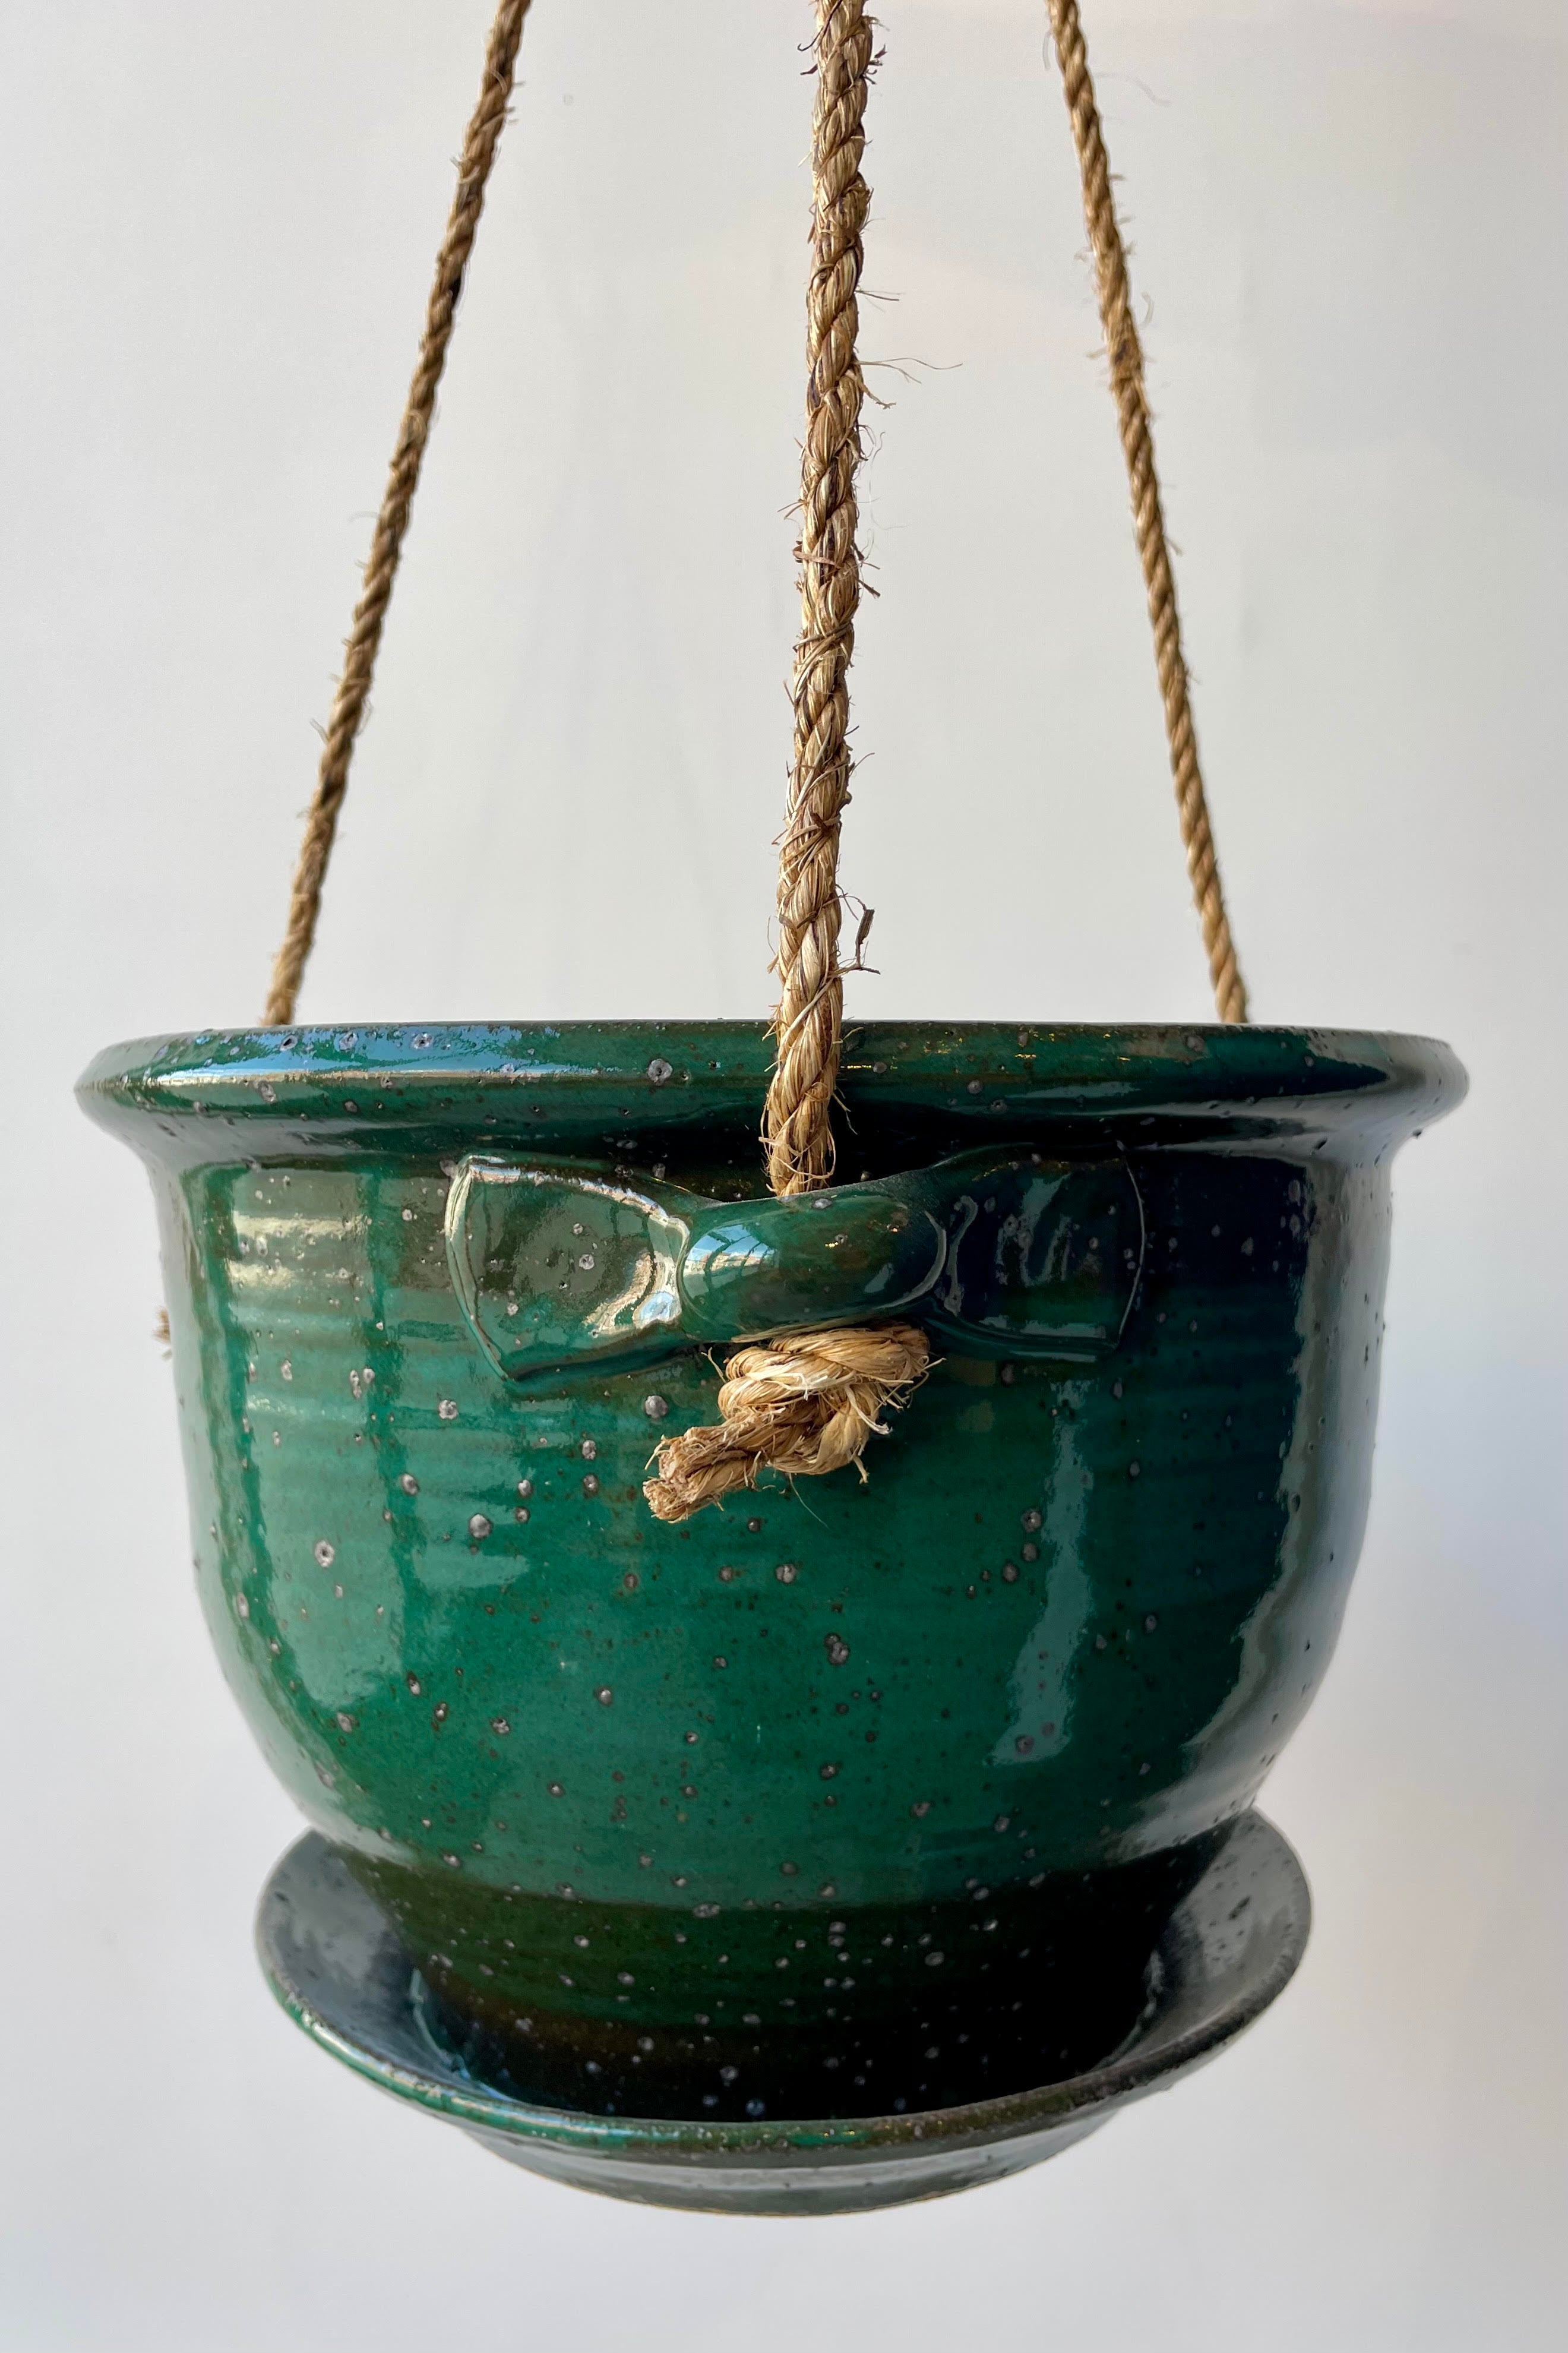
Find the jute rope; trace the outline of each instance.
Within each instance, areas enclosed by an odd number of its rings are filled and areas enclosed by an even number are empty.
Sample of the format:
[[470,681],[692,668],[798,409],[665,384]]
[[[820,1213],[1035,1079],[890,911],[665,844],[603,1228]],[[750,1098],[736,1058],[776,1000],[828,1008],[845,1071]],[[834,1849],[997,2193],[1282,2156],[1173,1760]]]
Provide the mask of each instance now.
[[[775,1067],[763,1117],[770,1184],[780,1196],[826,1186],[835,1165],[830,1117],[842,1050],[842,897],[837,871],[842,814],[851,797],[848,681],[860,588],[857,489],[865,385],[858,353],[858,296],[869,192],[861,172],[875,26],[864,0],[816,0],[812,259],[807,304],[808,380],[798,549],[803,621],[794,670],[795,756],[780,847]],[[345,654],[264,1019],[289,1024],[318,922],[320,900],[483,197],[509,102],[528,0],[502,0],[490,31],[479,99],[469,124],[415,372]],[[663,1441],[645,1493],[658,1517],[676,1522],[773,1469],[791,1479],[862,1464],[864,1447],[928,1369],[929,1344],[918,1326],[893,1324],[806,1333],[733,1353],[719,1397],[721,1421]],[[1222,894],[1198,756],[1126,260],[1076,0],[1047,0],[1072,123],[1148,599],[1181,828],[1221,1018],[1244,1022],[1247,1008]]]
[[501,0],[489,36],[480,93],[464,139],[454,200],[437,260],[420,345],[324,740],[316,791],[308,817],[292,886],[286,932],[276,960],[263,1019],[268,1026],[292,1024],[301,977],[315,937],[322,890],[358,733],[363,723],[381,637],[434,414],[437,393],[489,178],[511,95],[517,54],[531,0]]
[[797,558],[803,620],[794,666],[794,759],[780,845],[775,1068],[767,1098],[765,1125],[770,1184],[782,1196],[826,1184],[835,1161],[830,1115],[840,1056],[843,986],[838,956],[842,914],[837,867],[842,813],[850,799],[849,677],[861,584],[857,475],[863,453],[861,422],[865,387],[858,350],[858,294],[870,193],[861,171],[874,29],[862,0],[819,0],[812,150],[813,189],[812,261],[807,294],[807,385]]
[[1226,1023],[1246,1023],[1248,1006],[1225,903],[1198,752],[1173,576],[1156,467],[1142,346],[1133,313],[1125,248],[1115,208],[1111,179],[1077,0],[1047,0],[1081,175],[1085,216],[1095,262],[1105,343],[1130,483],[1138,548],[1143,574],[1181,832],[1219,1017]]
[[[842,814],[850,798],[849,679],[860,586],[857,490],[865,386],[858,353],[858,294],[870,193],[861,171],[875,28],[863,0],[817,0],[812,153],[812,260],[807,296],[807,384],[798,557],[803,620],[794,664],[794,758],[780,849],[775,1066],[763,1116],[770,1186],[782,1196],[826,1185],[835,1164],[830,1116],[841,1055],[843,973],[839,955],[843,904],[837,873]],[[855,1466],[864,1479],[863,1450],[928,1368],[929,1345],[918,1326],[890,1325],[793,1334],[773,1345],[744,1347],[728,1357],[717,1425],[696,1427],[661,1442],[645,1494],[656,1517],[673,1523],[754,1483],[764,1468],[792,1479]]]
[[[814,120],[814,259],[808,301],[808,384],[800,550],[803,628],[796,651],[795,763],[780,853],[777,1056],[765,1116],[771,1186],[781,1195],[826,1184],[834,1165],[829,1113],[838,1072],[842,1031],[841,904],[837,869],[842,812],[849,798],[848,677],[860,584],[856,491],[864,384],[856,348],[861,243],[870,197],[860,171],[873,34],[862,0],[817,0],[817,87]],[[1247,1004],[1226,911],[1201,771],[1126,257],[1076,0],[1047,0],[1079,163],[1110,369],[1131,491],[1180,823],[1218,1012],[1226,1022],[1245,1022]],[[928,1368],[929,1346],[917,1326],[807,1334],[731,1355],[719,1400],[722,1420],[665,1440],[645,1493],[656,1516],[679,1521],[773,1468],[792,1478],[863,1463],[864,1447]]]
[[657,1518],[679,1522],[725,1495],[754,1485],[761,1470],[774,1469],[787,1478],[823,1475],[853,1464],[864,1472],[861,1457],[870,1436],[889,1434],[881,1415],[901,1404],[928,1365],[925,1334],[913,1325],[890,1324],[871,1328],[793,1334],[775,1343],[741,1348],[729,1356],[718,1400],[721,1422],[691,1429],[658,1447],[659,1476],[645,1483],[645,1493]]

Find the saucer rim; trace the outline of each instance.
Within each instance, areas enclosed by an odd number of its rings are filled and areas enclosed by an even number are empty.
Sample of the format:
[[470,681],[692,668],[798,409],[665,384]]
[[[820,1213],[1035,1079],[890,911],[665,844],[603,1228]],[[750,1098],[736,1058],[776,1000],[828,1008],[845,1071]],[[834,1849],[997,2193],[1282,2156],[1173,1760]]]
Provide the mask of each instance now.
[[[1243,1863],[1253,1880],[1267,1880],[1278,1927],[1268,1960],[1232,1999],[1162,2041],[1159,2021],[1174,2008],[1180,1979],[1111,2058],[1075,2076],[952,2107],[857,2117],[721,2120],[605,2116],[542,2105],[436,2070],[422,2070],[356,2039],[293,1982],[272,1922],[291,1915],[322,1863],[342,1859],[322,1834],[309,1831],[280,1857],[263,1890],[255,1924],[258,1956],[269,1989],[288,2016],[311,2040],[366,2081],[445,2120],[521,2144],[549,2145],[587,2155],[662,2161],[673,2157],[722,2166],[776,2165],[808,2153],[818,2163],[988,2146],[1109,2114],[1177,2080],[1222,2051],[1269,2008],[1290,1981],[1305,1951],[1311,1923],[1310,1892],[1299,1857],[1277,1828],[1254,1809],[1243,1816],[1209,1870],[1173,1913],[1158,1948],[1180,1972],[1181,1922],[1217,1870]],[[395,1931],[369,1892],[350,1882],[352,1904],[379,1922],[383,1947],[397,1944]]]

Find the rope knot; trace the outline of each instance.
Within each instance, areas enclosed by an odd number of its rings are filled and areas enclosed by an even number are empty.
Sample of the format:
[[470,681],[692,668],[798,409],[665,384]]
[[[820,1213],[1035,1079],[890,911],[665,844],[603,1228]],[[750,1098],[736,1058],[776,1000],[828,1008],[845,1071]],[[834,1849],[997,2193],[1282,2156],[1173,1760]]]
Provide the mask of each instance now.
[[730,1493],[754,1488],[761,1471],[772,1468],[789,1479],[826,1474],[851,1464],[866,1478],[861,1456],[871,1435],[889,1435],[883,1415],[900,1407],[930,1366],[929,1343],[916,1325],[892,1324],[792,1334],[775,1342],[745,1346],[729,1356],[719,1398],[720,1424],[694,1428],[662,1441],[657,1450],[658,1475],[645,1482],[644,1493],[656,1518],[679,1523]]

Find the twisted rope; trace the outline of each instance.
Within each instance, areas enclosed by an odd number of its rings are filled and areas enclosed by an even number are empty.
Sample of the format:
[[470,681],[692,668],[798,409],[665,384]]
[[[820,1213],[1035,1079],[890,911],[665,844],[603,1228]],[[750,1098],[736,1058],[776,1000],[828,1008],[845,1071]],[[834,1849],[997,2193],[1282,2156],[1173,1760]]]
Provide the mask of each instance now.
[[853,1464],[866,1479],[861,1456],[869,1436],[889,1434],[881,1415],[902,1403],[929,1364],[925,1335],[914,1326],[890,1324],[874,1328],[795,1334],[778,1343],[739,1349],[728,1358],[719,1398],[720,1424],[692,1429],[659,1448],[660,1476],[646,1483],[644,1492],[657,1518],[676,1523],[728,1493],[753,1487],[761,1469],[771,1468],[789,1478],[823,1475]]
[[794,758],[780,848],[775,1068],[764,1113],[770,1185],[780,1195],[826,1183],[835,1156],[829,1116],[838,1070],[842,1020],[842,978],[838,955],[842,912],[837,869],[842,813],[850,797],[848,677],[860,592],[856,476],[862,455],[861,420],[865,386],[857,348],[864,229],[871,198],[860,168],[865,144],[864,118],[873,62],[873,26],[863,0],[816,0],[816,84],[814,107],[812,261],[807,294],[807,383],[798,547],[802,625],[794,664]]
[[1133,313],[1125,248],[1115,209],[1111,179],[1077,0],[1047,0],[1080,171],[1085,215],[1095,264],[1107,354],[1130,484],[1138,548],[1145,584],[1181,833],[1218,1014],[1225,1023],[1246,1023],[1247,1002],[1226,908],[1199,758],[1174,582],[1158,480],[1141,343]]
[[[857,491],[865,385],[858,354],[858,298],[869,192],[861,172],[874,27],[863,0],[816,0],[812,260],[807,302],[808,378],[798,548],[803,622],[794,666],[794,756],[780,854],[775,1065],[764,1116],[770,1185],[781,1196],[826,1185],[834,1167],[830,1114],[841,1053],[843,971],[837,858],[842,813],[851,796],[848,681],[860,588]],[[480,95],[468,130],[422,340],[339,681],[264,1018],[268,1026],[289,1024],[319,919],[320,901],[484,195],[509,103],[528,0],[501,0],[489,38]],[[1247,1008],[1224,903],[1198,755],[1126,259],[1076,0],[1047,0],[1073,130],[1150,613],[1183,839],[1221,1018],[1244,1022]],[[864,1479],[863,1448],[928,1368],[930,1346],[918,1326],[793,1334],[786,1343],[736,1351],[719,1397],[722,1422],[665,1441],[645,1492],[657,1516],[675,1522],[775,1468],[792,1479],[855,1465]]]
[[[841,900],[837,870],[842,813],[850,797],[848,677],[860,589],[857,488],[865,385],[858,354],[858,296],[870,193],[860,171],[875,28],[863,0],[816,0],[812,259],[807,295],[807,385],[798,554],[802,618],[794,667],[794,757],[780,850],[775,1065],[763,1117],[770,1185],[777,1195],[813,1190],[827,1182],[835,1158],[829,1115],[839,1068],[842,1027]],[[645,1494],[656,1517],[675,1522],[754,1482],[764,1467],[791,1479],[854,1466],[866,1477],[861,1456],[871,1435],[887,1435],[886,1411],[900,1405],[929,1366],[929,1343],[917,1326],[896,1325],[797,1334],[730,1356],[718,1401],[721,1420],[663,1440]]]
[[488,181],[511,94],[517,53],[531,0],[501,0],[489,36],[479,96],[466,133],[455,194],[428,301],[424,332],[345,651],[293,881],[285,935],[276,960],[263,1018],[268,1026],[292,1023],[302,975],[314,941],[321,893],[358,734],[363,725],[377,653],[435,409],[436,400]]

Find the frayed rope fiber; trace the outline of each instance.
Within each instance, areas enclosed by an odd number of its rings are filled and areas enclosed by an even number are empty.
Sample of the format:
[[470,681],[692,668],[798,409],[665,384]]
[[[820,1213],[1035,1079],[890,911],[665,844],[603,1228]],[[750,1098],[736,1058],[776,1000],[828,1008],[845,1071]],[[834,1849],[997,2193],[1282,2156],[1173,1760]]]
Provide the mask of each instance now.
[[862,1453],[869,1436],[889,1434],[883,1415],[902,1406],[930,1366],[929,1344],[923,1332],[911,1324],[893,1324],[792,1335],[779,1342],[740,1348],[729,1357],[718,1401],[721,1423],[694,1428],[661,1442],[657,1452],[658,1475],[646,1482],[644,1493],[656,1518],[676,1523],[731,1493],[754,1487],[761,1470],[773,1469],[787,1478],[823,1475],[854,1464],[865,1479]]
[[[779,873],[775,1062],[763,1123],[770,1186],[781,1197],[829,1184],[835,1155],[830,1119],[843,1039],[839,830],[852,780],[848,681],[861,587],[857,487],[866,389],[858,351],[858,301],[869,192],[860,170],[868,90],[878,62],[867,0],[816,0],[811,268],[807,296],[807,389],[798,552],[803,620],[794,669],[795,746]],[[468,259],[511,92],[528,0],[499,0],[426,313],[426,328],[348,643],[264,1018],[268,1025],[291,1024],[419,474]],[[1125,255],[1077,0],[1046,0],[1079,156],[1109,359],[1131,491],[1184,842],[1221,1019],[1244,1022],[1248,1010],[1223,897],[1198,754]],[[774,1468],[789,1479],[858,1466],[867,1442],[929,1367],[928,1342],[913,1325],[804,1333],[731,1355],[719,1401],[724,1421],[663,1442],[646,1495],[659,1518],[678,1521]]]
[[[807,434],[803,448],[800,561],[803,627],[796,650],[795,761],[780,860],[777,1050],[765,1120],[770,1180],[776,1194],[813,1189],[829,1182],[834,1163],[829,1114],[838,1072],[842,1029],[840,825],[851,782],[848,679],[860,589],[857,488],[864,385],[858,352],[858,298],[869,195],[860,172],[866,98],[876,58],[865,0],[816,0],[813,265],[808,297]],[[1127,264],[1076,0],[1047,0],[1076,145],[1145,580],[1183,839],[1221,1020],[1245,1022],[1247,1005],[1225,905],[1199,760]],[[853,1462],[864,1479],[863,1449],[930,1363],[925,1336],[910,1325],[801,1335],[731,1356],[719,1401],[722,1424],[695,1429],[658,1448],[659,1475],[644,1488],[656,1516],[679,1521],[774,1468],[786,1478],[824,1474]]]
[[[861,586],[856,480],[862,456],[863,376],[858,354],[858,296],[869,192],[861,172],[866,101],[875,64],[874,28],[864,0],[816,0],[811,261],[807,295],[807,385],[798,550],[802,620],[794,671],[795,742],[786,819],[780,844],[775,1066],[763,1120],[770,1185],[778,1196],[816,1189],[829,1183],[835,1160],[830,1114],[841,1053],[843,976],[839,950],[843,902],[837,874],[841,816],[851,794],[848,678]],[[731,1355],[718,1401],[722,1421],[663,1441],[658,1451],[659,1472],[643,1490],[656,1517],[679,1522],[773,1470],[788,1478],[824,1475],[861,1461],[866,1445],[928,1368],[925,1335],[911,1325],[797,1333]]]
[[322,892],[357,739],[365,719],[382,636],[435,416],[437,398],[488,185],[512,94],[518,52],[531,0],[500,0],[487,42],[479,95],[465,136],[455,194],[428,299],[425,327],[348,640],[321,753],[316,792],[310,809],[291,890],[286,932],[277,957],[262,1020],[268,1026],[292,1025],[304,970],[315,939]]

